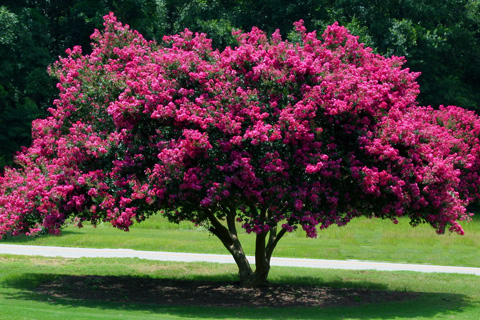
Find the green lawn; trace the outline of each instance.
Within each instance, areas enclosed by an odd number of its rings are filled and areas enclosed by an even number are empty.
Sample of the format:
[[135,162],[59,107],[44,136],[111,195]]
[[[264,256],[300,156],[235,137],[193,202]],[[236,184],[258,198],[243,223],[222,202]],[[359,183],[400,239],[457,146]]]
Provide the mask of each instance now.
[[[413,229],[406,220],[402,220],[396,225],[389,221],[360,218],[343,227],[333,226],[320,232],[317,239],[305,238],[305,233],[301,231],[290,234],[280,241],[274,256],[287,257],[330,259],[350,259],[415,263],[424,263],[442,265],[480,267],[480,220],[464,224],[466,234],[462,236],[451,234],[437,235],[431,227],[423,224]],[[142,250],[229,254],[218,239],[203,229],[194,227],[191,223],[185,222],[179,225],[170,224],[165,219],[155,216],[144,222],[133,227],[129,233],[112,228],[109,224],[103,224],[95,228],[88,226],[81,229],[71,226],[65,229],[62,236],[49,236],[37,238],[27,237],[11,238],[3,241],[7,243],[83,247],[128,248]],[[243,233],[240,237],[247,254],[253,255],[254,236]]]
[[121,304],[98,301],[57,298],[53,296],[43,296],[35,292],[35,288],[38,283],[57,277],[68,275],[106,275],[195,280],[234,280],[235,266],[203,263],[177,263],[157,262],[134,259],[71,259],[10,256],[0,256],[0,319],[56,320],[61,319],[397,319],[468,319],[477,320],[480,313],[480,277],[467,275],[427,274],[408,272],[395,272],[353,271],[277,268],[272,271],[271,281],[277,283],[315,284],[325,286],[348,288],[365,288],[385,290],[410,291],[419,293],[418,298],[411,301],[370,304],[350,307],[304,308],[273,309],[269,308],[229,308],[179,307],[125,303]]
[[[420,293],[417,299],[411,301],[370,304],[352,307],[303,308],[272,309],[268,308],[230,308],[178,307],[127,303],[119,304],[97,301],[60,298],[43,296],[35,292],[36,285],[53,277],[61,277],[67,275],[101,275],[130,276],[192,280],[235,280],[236,266],[204,263],[175,263],[129,259],[65,259],[0,255],[0,319],[154,319],[397,319],[478,319],[480,314],[480,277],[469,275],[441,274],[425,274],[410,272],[392,272],[325,270],[299,268],[273,267],[269,280],[276,283],[314,284],[325,286],[346,288],[350,287],[413,292]],[[319,233],[318,239],[306,239],[302,232],[291,233],[280,242],[274,255],[306,258],[351,259],[423,263],[480,267],[478,251],[480,239],[480,220],[465,225],[466,235],[460,236],[451,234],[437,235],[430,227],[422,226],[411,228],[405,220],[396,225],[388,221],[361,219],[354,221],[342,228],[333,227]],[[94,228],[88,226],[82,229],[68,227],[62,236],[10,238],[2,242],[15,244],[124,248],[147,250],[219,253],[227,253],[218,240],[203,229],[194,228],[188,223],[173,225],[158,217],[154,217],[144,223],[136,226],[127,234],[104,224]],[[253,235],[240,234],[248,254],[253,254]]]

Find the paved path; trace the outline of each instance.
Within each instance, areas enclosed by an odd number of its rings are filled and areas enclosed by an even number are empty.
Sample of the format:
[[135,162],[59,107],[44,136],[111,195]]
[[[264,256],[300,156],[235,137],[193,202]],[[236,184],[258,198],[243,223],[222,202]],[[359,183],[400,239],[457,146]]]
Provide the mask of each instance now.
[[[164,261],[195,262],[197,261],[219,263],[235,263],[232,257],[228,255],[189,253],[146,251],[140,251],[128,249],[105,249],[83,248],[42,246],[0,244],[0,254],[27,255],[34,255],[50,257],[80,258],[83,257],[124,258],[135,258]],[[480,275],[480,268],[428,265],[391,263],[353,260],[335,260],[307,259],[272,257],[271,266],[278,266],[303,267],[311,268],[334,269],[359,270],[400,271],[409,271],[433,273],[451,273]],[[254,257],[249,256],[248,258],[251,263],[255,261]]]

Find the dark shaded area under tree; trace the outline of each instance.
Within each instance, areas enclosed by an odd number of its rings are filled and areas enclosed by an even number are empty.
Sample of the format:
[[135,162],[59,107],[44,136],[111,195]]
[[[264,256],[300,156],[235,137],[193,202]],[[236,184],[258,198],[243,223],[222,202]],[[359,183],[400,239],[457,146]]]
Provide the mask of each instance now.
[[157,279],[134,277],[97,276],[86,275],[84,276],[59,276],[55,280],[42,283],[36,288],[36,292],[48,297],[81,300],[108,301],[118,303],[137,303],[181,306],[226,307],[267,307],[272,308],[353,306],[372,303],[391,302],[397,302],[416,299],[422,294],[418,293],[350,288],[337,288],[309,285],[270,284],[260,288],[246,288],[234,283],[210,281],[187,281],[168,279]]

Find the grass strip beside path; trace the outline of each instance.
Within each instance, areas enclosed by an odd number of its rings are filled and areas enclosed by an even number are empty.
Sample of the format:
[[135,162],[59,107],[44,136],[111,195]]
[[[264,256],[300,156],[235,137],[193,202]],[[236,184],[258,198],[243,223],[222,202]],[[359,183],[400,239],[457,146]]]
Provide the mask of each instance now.
[[[344,227],[333,226],[319,232],[317,240],[306,238],[304,232],[298,231],[287,235],[280,242],[274,253],[274,257],[341,260],[346,259],[455,266],[480,267],[480,256],[477,251],[480,246],[480,219],[464,224],[466,234],[462,236],[454,234],[437,235],[431,227],[423,224],[413,229],[406,220],[400,220],[399,224],[395,225],[389,221],[375,219],[357,218]],[[193,227],[191,223],[185,222],[178,225],[172,224],[159,216],[155,216],[140,224],[134,225],[129,233],[112,228],[109,224],[103,224],[95,228],[88,226],[81,229],[70,226],[65,229],[62,236],[46,236],[37,238],[27,237],[8,238],[1,243],[55,246],[99,248],[125,248],[138,250],[224,254],[228,253],[217,238],[209,234],[205,229]],[[254,255],[254,237],[243,232],[239,235],[247,255]]]

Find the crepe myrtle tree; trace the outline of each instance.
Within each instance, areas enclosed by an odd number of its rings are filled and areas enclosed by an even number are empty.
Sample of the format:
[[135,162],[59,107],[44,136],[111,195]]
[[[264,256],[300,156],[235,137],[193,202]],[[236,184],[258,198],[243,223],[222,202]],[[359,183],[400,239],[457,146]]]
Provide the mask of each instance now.
[[[372,53],[344,28],[336,24],[329,26],[320,38],[315,32],[307,32],[302,21],[295,23],[298,42],[283,41],[278,31],[269,37],[257,27],[246,33],[235,31],[238,46],[214,51],[207,36],[186,30],[178,35],[164,36],[162,43],[150,42],[109,14],[105,16],[104,31],[94,31],[92,54],[83,55],[79,46],[70,50],[50,70],[58,79],[59,96],[50,110],[51,117],[33,122],[33,143],[16,156],[16,168],[7,168],[0,180],[0,235],[59,233],[62,226],[73,220],[80,226],[85,220],[95,224],[104,220],[123,231],[155,214],[161,214],[174,223],[186,220],[205,227],[220,240],[237,262],[241,284],[252,287],[264,284],[269,273],[271,256],[280,239],[288,232],[302,227],[308,237],[316,237],[317,231],[333,225],[343,226],[355,217],[364,216],[391,219],[408,216],[412,225],[428,222],[441,234],[446,230],[464,234],[458,221],[470,218],[464,206],[478,198],[478,141],[480,122],[475,114],[456,107],[434,109],[415,105],[419,88],[415,80],[418,75],[402,68],[404,58],[388,58]],[[238,236],[238,225],[256,237],[255,270],[249,264]]]

